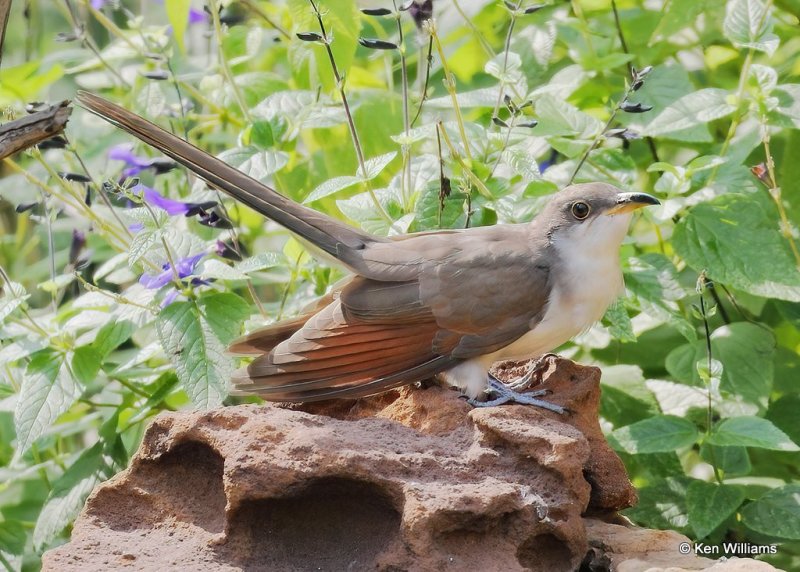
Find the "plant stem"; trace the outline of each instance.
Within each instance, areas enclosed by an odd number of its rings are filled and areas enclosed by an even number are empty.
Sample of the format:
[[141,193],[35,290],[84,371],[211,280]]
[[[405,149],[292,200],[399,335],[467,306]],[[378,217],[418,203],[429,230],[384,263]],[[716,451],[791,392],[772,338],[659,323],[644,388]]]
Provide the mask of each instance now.
[[445,79],[444,80],[447,89],[451,97],[458,126],[467,159],[472,163],[472,157],[469,144],[466,136],[462,114],[458,103],[455,82],[447,64],[446,58],[438,34],[434,21],[430,19],[429,24],[430,33],[440,58]]
[[85,163],[75,147],[68,141],[68,149],[73,155],[75,157],[84,173],[91,179],[91,185],[95,190],[120,226],[127,235],[129,239],[133,237],[130,231],[120,218],[116,210],[111,203],[105,190],[102,185],[98,185],[88,169]]
[[463,10],[459,4],[458,0],[452,0],[453,6],[465,22],[477,39],[481,46],[491,59],[496,55],[493,49],[489,43],[480,32]]
[[288,31],[279,24],[255,2],[251,0],[240,0],[241,4],[242,4],[265,21],[286,39],[290,41],[291,37]]
[[404,129],[404,134],[406,138],[406,142],[401,145],[401,152],[403,161],[403,165],[401,179],[401,189],[403,198],[404,210],[408,209],[412,193],[411,186],[411,167],[410,144],[407,142],[410,129],[409,106],[408,80],[407,65],[405,51],[404,37],[401,18],[401,12],[398,11],[395,0],[393,0],[393,4],[395,12],[399,38],[398,48],[400,55],[402,86],[402,97]]
[[[507,67],[511,39],[518,15],[518,12],[522,4],[522,0],[518,0],[515,8],[511,13],[511,17],[504,44],[504,52],[502,69],[501,73],[501,77],[505,78]],[[505,79],[501,79],[499,87],[497,100],[492,115],[497,116],[504,93],[505,83]]]
[[355,148],[361,174],[364,178],[365,185],[370,196],[379,214],[391,225],[395,222],[380,202],[371,185],[366,179],[367,175],[363,151],[345,91],[343,79],[338,69],[333,52],[330,46],[331,40],[328,35],[319,8],[314,0],[309,0],[319,25],[322,36],[322,42],[325,48],[339,93],[342,100],[352,141]]
[[614,107],[610,116],[605,124],[598,134],[595,137],[591,144],[583,154],[575,168],[568,182],[568,186],[572,184],[579,171],[586,161],[591,153],[600,143],[604,138],[605,133],[609,129],[621,107],[627,100],[633,92],[633,83],[631,83],[627,88],[623,97]]
[[769,195],[773,200],[777,208],[781,222],[781,235],[787,240],[794,257],[796,265],[800,271],[800,253],[794,239],[791,229],[791,225],[782,201],[781,189],[777,184],[775,169],[774,159],[771,153],[769,129],[765,119],[762,125],[762,141],[765,150],[766,162],[769,178]]
[[[412,127],[421,114],[423,105],[427,98],[427,93],[429,85],[430,75],[432,60],[433,39],[431,35],[429,38],[427,54],[426,60],[425,75],[424,81],[421,89],[419,105],[416,113],[411,122]],[[418,69],[422,61],[418,62]],[[420,59],[423,53],[420,50]]]
[[251,123],[252,121],[248,107],[239,88],[235,82],[235,79],[228,63],[227,59],[224,54],[221,23],[219,15],[219,5],[218,0],[213,0],[210,5],[211,12],[217,45],[218,57],[219,63],[224,76],[229,84],[239,107],[247,123]]
[[[616,0],[612,0],[611,4],[615,20],[615,24],[622,49],[625,54],[630,54],[622,29],[616,4]],[[659,156],[656,148],[654,139],[650,136],[646,136],[645,139],[650,150],[654,162],[659,162]],[[630,60],[626,63],[628,74],[632,78],[634,69]]]
[[493,199],[491,193],[485,185],[468,167],[454,146],[441,121],[438,121],[437,125],[450,152],[452,157],[456,160],[479,191],[483,196],[489,199]]
[[[712,365],[712,348],[710,335],[710,331],[704,297],[704,291],[709,284],[704,271],[700,275],[699,279],[700,287],[700,306],[704,327],[707,356],[707,369],[709,377],[707,389],[707,416],[706,439],[711,436],[713,421],[712,396],[711,391]],[[713,449],[713,445],[710,445],[709,450],[713,472],[718,484],[722,484],[722,480]]]
[[95,56],[104,68],[106,68],[112,75],[116,77],[123,87],[130,89],[130,85],[115,68],[112,67],[102,56],[98,48],[91,37],[87,34],[84,27],[78,18],[71,1],[65,0],[71,22],[75,31],[80,31],[80,38],[83,45],[89,49]]

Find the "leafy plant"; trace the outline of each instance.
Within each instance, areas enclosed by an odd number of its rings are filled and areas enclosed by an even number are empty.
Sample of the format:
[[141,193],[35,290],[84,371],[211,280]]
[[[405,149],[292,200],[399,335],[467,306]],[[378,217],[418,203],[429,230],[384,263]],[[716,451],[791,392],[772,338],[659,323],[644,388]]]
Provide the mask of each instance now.
[[[382,235],[530,220],[551,194],[570,182],[607,181],[621,188],[655,191],[664,205],[637,218],[622,255],[628,295],[610,308],[602,323],[561,350],[565,355],[603,367],[602,420],[641,494],[639,505],[626,513],[643,526],[676,529],[708,544],[727,540],[781,544],[771,561],[786,569],[800,568],[799,520],[800,279],[797,225],[800,221],[800,94],[796,0],[665,1],[662,6],[628,0],[591,0],[538,4],[514,0],[434,3],[434,20],[426,2],[392,3],[359,11],[354,0],[210,2],[206,11],[192,2],[143,3],[139,14],[128,2],[41,3],[27,21],[15,2],[0,77],[0,103],[17,116],[32,99],[62,98],[78,87],[98,92],[159,122],[290,197]],[[341,271],[318,262],[281,228],[218,194],[118,131],[76,109],[65,137],[3,162],[0,257],[0,563],[8,569],[36,569],[41,551],[63,540],[92,487],[125,467],[149,419],[159,411],[239,402],[227,396],[227,381],[235,366],[223,347],[241,332],[295,313],[341,277]]]

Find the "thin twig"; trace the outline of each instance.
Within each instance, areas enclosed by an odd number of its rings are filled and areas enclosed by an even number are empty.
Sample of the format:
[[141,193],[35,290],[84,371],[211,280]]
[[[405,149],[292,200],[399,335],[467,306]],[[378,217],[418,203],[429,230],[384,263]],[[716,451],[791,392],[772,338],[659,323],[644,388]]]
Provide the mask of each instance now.
[[219,14],[219,3],[215,0],[210,4],[211,12],[217,45],[218,59],[223,74],[230,86],[237,104],[240,108],[242,115],[248,123],[252,122],[249,109],[237,84],[224,53],[223,47],[222,30]]
[[[411,122],[412,127],[419,117],[421,113],[424,103],[427,99],[427,93],[429,85],[431,66],[432,68],[432,59],[433,39],[431,35],[429,38],[426,62],[424,83],[421,89],[419,105],[416,113]],[[417,67],[419,70],[420,60]],[[420,52],[420,58],[422,53]]]
[[437,124],[441,132],[443,138],[452,156],[459,164],[472,182],[483,196],[489,199],[493,198],[491,193],[480,178],[479,178],[469,169],[453,144],[449,136],[444,128],[443,124],[440,119]]
[[332,40],[328,35],[319,8],[314,0],[309,0],[319,25],[322,36],[322,42],[325,48],[339,93],[342,100],[352,141],[354,145],[359,165],[360,171],[363,177],[368,192],[378,212],[390,225],[394,223],[392,218],[382,205],[367,179],[367,174],[362,146],[361,145],[344,87],[344,82],[337,65],[330,45]]
[[491,59],[496,55],[492,47],[477,28],[475,25],[463,10],[459,4],[458,0],[452,0],[453,6],[465,22],[477,39],[481,46]]
[[[612,7],[617,31],[621,46],[625,54],[630,54],[623,32],[616,4],[616,0],[612,0]],[[650,136],[646,136],[645,139],[648,145],[652,157],[655,162],[659,162],[659,156],[656,148],[654,139]],[[630,60],[626,64],[629,76],[632,77],[634,70],[633,66]]]
[[800,253],[793,237],[790,223],[782,200],[781,189],[777,183],[775,172],[774,158],[771,153],[769,129],[765,120],[762,129],[762,141],[765,150],[766,162],[769,178],[769,183],[768,188],[770,197],[772,198],[777,208],[781,222],[781,234],[787,241],[794,256],[796,265],[800,270]]
[[511,11],[511,20],[507,32],[504,44],[504,52],[502,69],[500,74],[502,78],[500,82],[497,100],[492,115],[497,116],[504,93],[505,83],[505,76],[507,68],[511,39],[518,15],[518,12],[522,4],[522,0],[517,0],[517,3],[513,11]]
[[[710,438],[713,422],[712,393],[711,380],[713,376],[712,371],[712,362],[713,364],[711,337],[704,297],[704,290],[709,284],[704,271],[700,273],[699,281],[700,307],[704,328],[707,356],[707,369],[709,378],[707,388],[707,419],[706,436]],[[720,485],[722,483],[720,472],[714,455],[713,446],[709,447],[709,453],[711,457],[711,463],[715,478]]]
[[615,119],[617,114],[633,92],[635,83],[631,82],[627,88],[624,96],[614,107],[610,116],[600,132],[595,137],[591,144],[582,155],[573,172],[568,182],[568,186],[572,184],[579,171],[586,161],[593,150],[597,148],[601,141],[605,138],[605,134]]
[[401,178],[401,193],[403,197],[404,208],[408,208],[412,192],[411,188],[411,159],[410,152],[411,148],[408,140],[410,128],[409,107],[408,77],[404,38],[401,16],[402,13],[397,9],[396,0],[393,0],[393,5],[395,10],[395,14],[399,37],[398,48],[400,55],[402,90],[404,133],[406,140],[401,146],[401,151],[403,162]]
[[279,24],[266,12],[256,3],[251,0],[240,0],[240,3],[246,7],[265,21],[286,39],[290,41],[291,37],[288,31]]
[[[83,45],[91,51],[105,69],[107,69],[113,76],[117,78],[121,85],[129,89],[131,88],[130,84],[123,78],[121,74],[104,59],[99,49],[92,38],[86,33],[85,28],[79,19],[71,0],[65,0],[66,5],[74,28],[80,34],[80,38]],[[87,2],[89,6],[91,5]]]
[[2,58],[3,46],[7,24],[9,19],[9,15],[11,6],[11,0],[0,0],[0,63],[2,63]]
[[436,26],[433,20],[428,20],[428,28],[435,45],[440,58],[444,75],[444,82],[449,93],[452,101],[460,134],[464,148],[465,154],[470,163],[472,162],[472,156],[468,140],[466,136],[463,117],[458,103],[455,82],[448,66],[442,45],[438,36]]

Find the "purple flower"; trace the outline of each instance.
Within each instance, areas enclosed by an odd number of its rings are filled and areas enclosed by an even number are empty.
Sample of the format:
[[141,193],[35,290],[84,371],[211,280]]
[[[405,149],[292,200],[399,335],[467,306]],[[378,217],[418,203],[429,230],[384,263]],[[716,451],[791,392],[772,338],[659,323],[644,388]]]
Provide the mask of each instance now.
[[[147,289],[158,289],[170,283],[174,276],[172,268],[169,261],[162,266],[162,272],[158,274],[153,274],[145,273],[139,278],[139,283]],[[176,262],[175,269],[180,280],[191,276],[194,272],[197,264],[207,253],[202,253],[180,259]],[[204,281],[195,282],[193,279],[192,284],[205,283]]]
[[190,8],[188,16],[188,24],[206,24],[209,20],[208,15],[203,10],[199,10],[194,8]]
[[106,2],[106,0],[92,0],[91,3],[92,8],[99,11],[100,10],[105,6]]
[[214,201],[207,201],[199,203],[178,201],[164,197],[154,189],[141,184],[138,184],[131,189],[133,193],[141,196],[147,203],[162,209],[167,212],[170,216],[181,215],[189,217],[197,215],[207,215],[209,210],[218,204]]
[[122,161],[125,162],[126,166],[122,173],[123,177],[131,177],[147,169],[153,169],[157,175],[167,172],[176,166],[175,162],[164,158],[150,158],[137,156],[133,152],[133,145],[126,143],[112,146],[108,153],[109,159]]
[[242,261],[242,256],[232,245],[217,239],[215,244],[214,251],[219,257],[231,260],[238,261]]

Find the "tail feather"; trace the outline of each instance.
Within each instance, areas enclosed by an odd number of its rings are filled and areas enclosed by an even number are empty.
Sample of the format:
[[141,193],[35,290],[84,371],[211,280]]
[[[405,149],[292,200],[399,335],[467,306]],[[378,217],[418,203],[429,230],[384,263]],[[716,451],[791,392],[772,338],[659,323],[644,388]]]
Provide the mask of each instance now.
[[324,214],[287,199],[270,187],[252,178],[217,158],[139,116],[96,95],[80,90],[76,98],[85,108],[138,138],[185,166],[205,181],[301,236],[355,271],[360,269],[358,251],[375,242],[388,242],[388,240],[365,233]]

